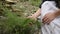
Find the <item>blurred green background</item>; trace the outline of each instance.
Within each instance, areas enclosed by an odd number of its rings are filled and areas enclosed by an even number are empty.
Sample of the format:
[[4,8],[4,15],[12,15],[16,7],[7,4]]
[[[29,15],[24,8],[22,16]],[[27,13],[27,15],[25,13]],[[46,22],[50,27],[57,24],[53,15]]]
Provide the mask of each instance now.
[[32,19],[27,18],[25,17],[29,16],[37,11],[37,9],[38,9],[41,2],[41,0],[0,0],[0,34],[38,34],[40,32],[40,28],[41,24],[38,20],[36,21]]

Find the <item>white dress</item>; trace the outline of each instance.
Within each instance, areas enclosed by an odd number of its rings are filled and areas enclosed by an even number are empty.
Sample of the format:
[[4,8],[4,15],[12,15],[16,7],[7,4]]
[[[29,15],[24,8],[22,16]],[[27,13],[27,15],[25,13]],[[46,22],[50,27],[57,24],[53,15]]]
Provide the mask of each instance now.
[[[46,25],[42,24],[42,29],[41,27],[42,33],[43,34],[60,34],[60,16],[59,16],[55,18],[49,25],[45,24]],[[41,9],[41,22],[42,20],[44,15],[45,15],[50,12],[56,12],[54,11],[59,9],[56,7],[56,3],[53,1],[46,1],[42,4]]]

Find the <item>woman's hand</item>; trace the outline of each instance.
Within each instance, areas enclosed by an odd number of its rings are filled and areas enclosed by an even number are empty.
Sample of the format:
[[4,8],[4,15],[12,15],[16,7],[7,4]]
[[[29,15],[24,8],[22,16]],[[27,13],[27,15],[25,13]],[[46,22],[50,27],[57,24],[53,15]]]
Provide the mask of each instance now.
[[54,12],[52,13],[48,13],[44,16],[43,21],[44,24],[48,23],[46,24],[48,24],[52,21],[57,17],[55,13]]
[[34,15],[36,14],[32,14],[32,16],[28,16],[27,18],[31,18],[35,20],[37,20],[36,16]]
[[40,8],[36,11],[37,12],[31,15],[33,16],[28,16],[28,18],[31,18],[37,20],[37,17],[41,15],[41,9]]
[[[34,15],[36,14],[31,14],[33,15],[26,17],[29,18],[30,18],[36,21],[37,19]],[[30,22],[29,25],[30,26],[32,26],[34,24]]]

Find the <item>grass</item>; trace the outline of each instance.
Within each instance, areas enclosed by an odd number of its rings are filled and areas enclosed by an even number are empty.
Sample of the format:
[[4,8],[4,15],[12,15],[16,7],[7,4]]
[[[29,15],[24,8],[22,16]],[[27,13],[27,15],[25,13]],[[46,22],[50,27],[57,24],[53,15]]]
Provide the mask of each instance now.
[[41,0],[29,0],[32,5],[35,6],[39,7],[39,6],[41,2]]
[[[39,22],[32,19],[27,18],[23,17],[17,17],[17,15],[10,11],[7,7],[1,6],[4,12],[6,12],[5,16],[6,16],[7,19],[1,20],[0,18],[0,34],[33,34],[35,30],[36,26],[35,28],[35,25],[38,26],[37,28],[41,27],[40,26]],[[32,26],[32,24],[33,24],[33,25]],[[28,32],[30,33],[27,33]]]
[[40,5],[41,1],[42,0],[21,0],[19,1],[24,2],[29,1],[27,2],[31,3],[31,5],[39,7],[38,6]]
[[[40,22],[38,22],[38,20],[36,21],[32,19],[30,19],[25,17],[26,16],[25,14],[27,13],[28,16],[30,14],[30,15],[35,12],[33,12],[37,10],[40,3],[40,0],[20,0],[21,2],[17,2],[17,4],[15,6],[12,6],[13,9],[15,10],[15,9],[19,9],[19,10],[16,10],[16,12],[13,12],[12,9],[9,8],[4,6],[4,5],[0,4],[0,9],[2,9],[2,12],[1,12],[2,14],[1,14],[3,17],[2,18],[0,18],[0,34],[32,34],[35,33],[36,30],[38,30],[40,28]],[[6,19],[2,19],[3,17],[6,17]],[[17,15],[20,15],[19,17]],[[20,14],[23,13],[23,14]],[[20,13],[20,12],[22,12]],[[36,29],[36,28],[38,28]],[[22,16],[21,15],[22,15]],[[25,16],[24,16],[25,15]],[[32,24],[33,24],[33,25]],[[28,32],[28,33],[27,33]]]

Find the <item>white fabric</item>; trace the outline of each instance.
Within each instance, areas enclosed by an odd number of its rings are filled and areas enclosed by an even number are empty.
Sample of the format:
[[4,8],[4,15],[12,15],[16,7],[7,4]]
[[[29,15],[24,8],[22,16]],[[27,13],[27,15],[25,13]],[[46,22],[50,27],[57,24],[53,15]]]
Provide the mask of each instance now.
[[[42,34],[60,34],[60,16],[56,17],[49,25],[45,24],[46,25],[42,24]],[[50,12],[56,12],[54,11],[59,9],[55,6],[57,4],[53,1],[46,1],[42,4],[41,11],[41,22],[42,20],[44,15]]]

